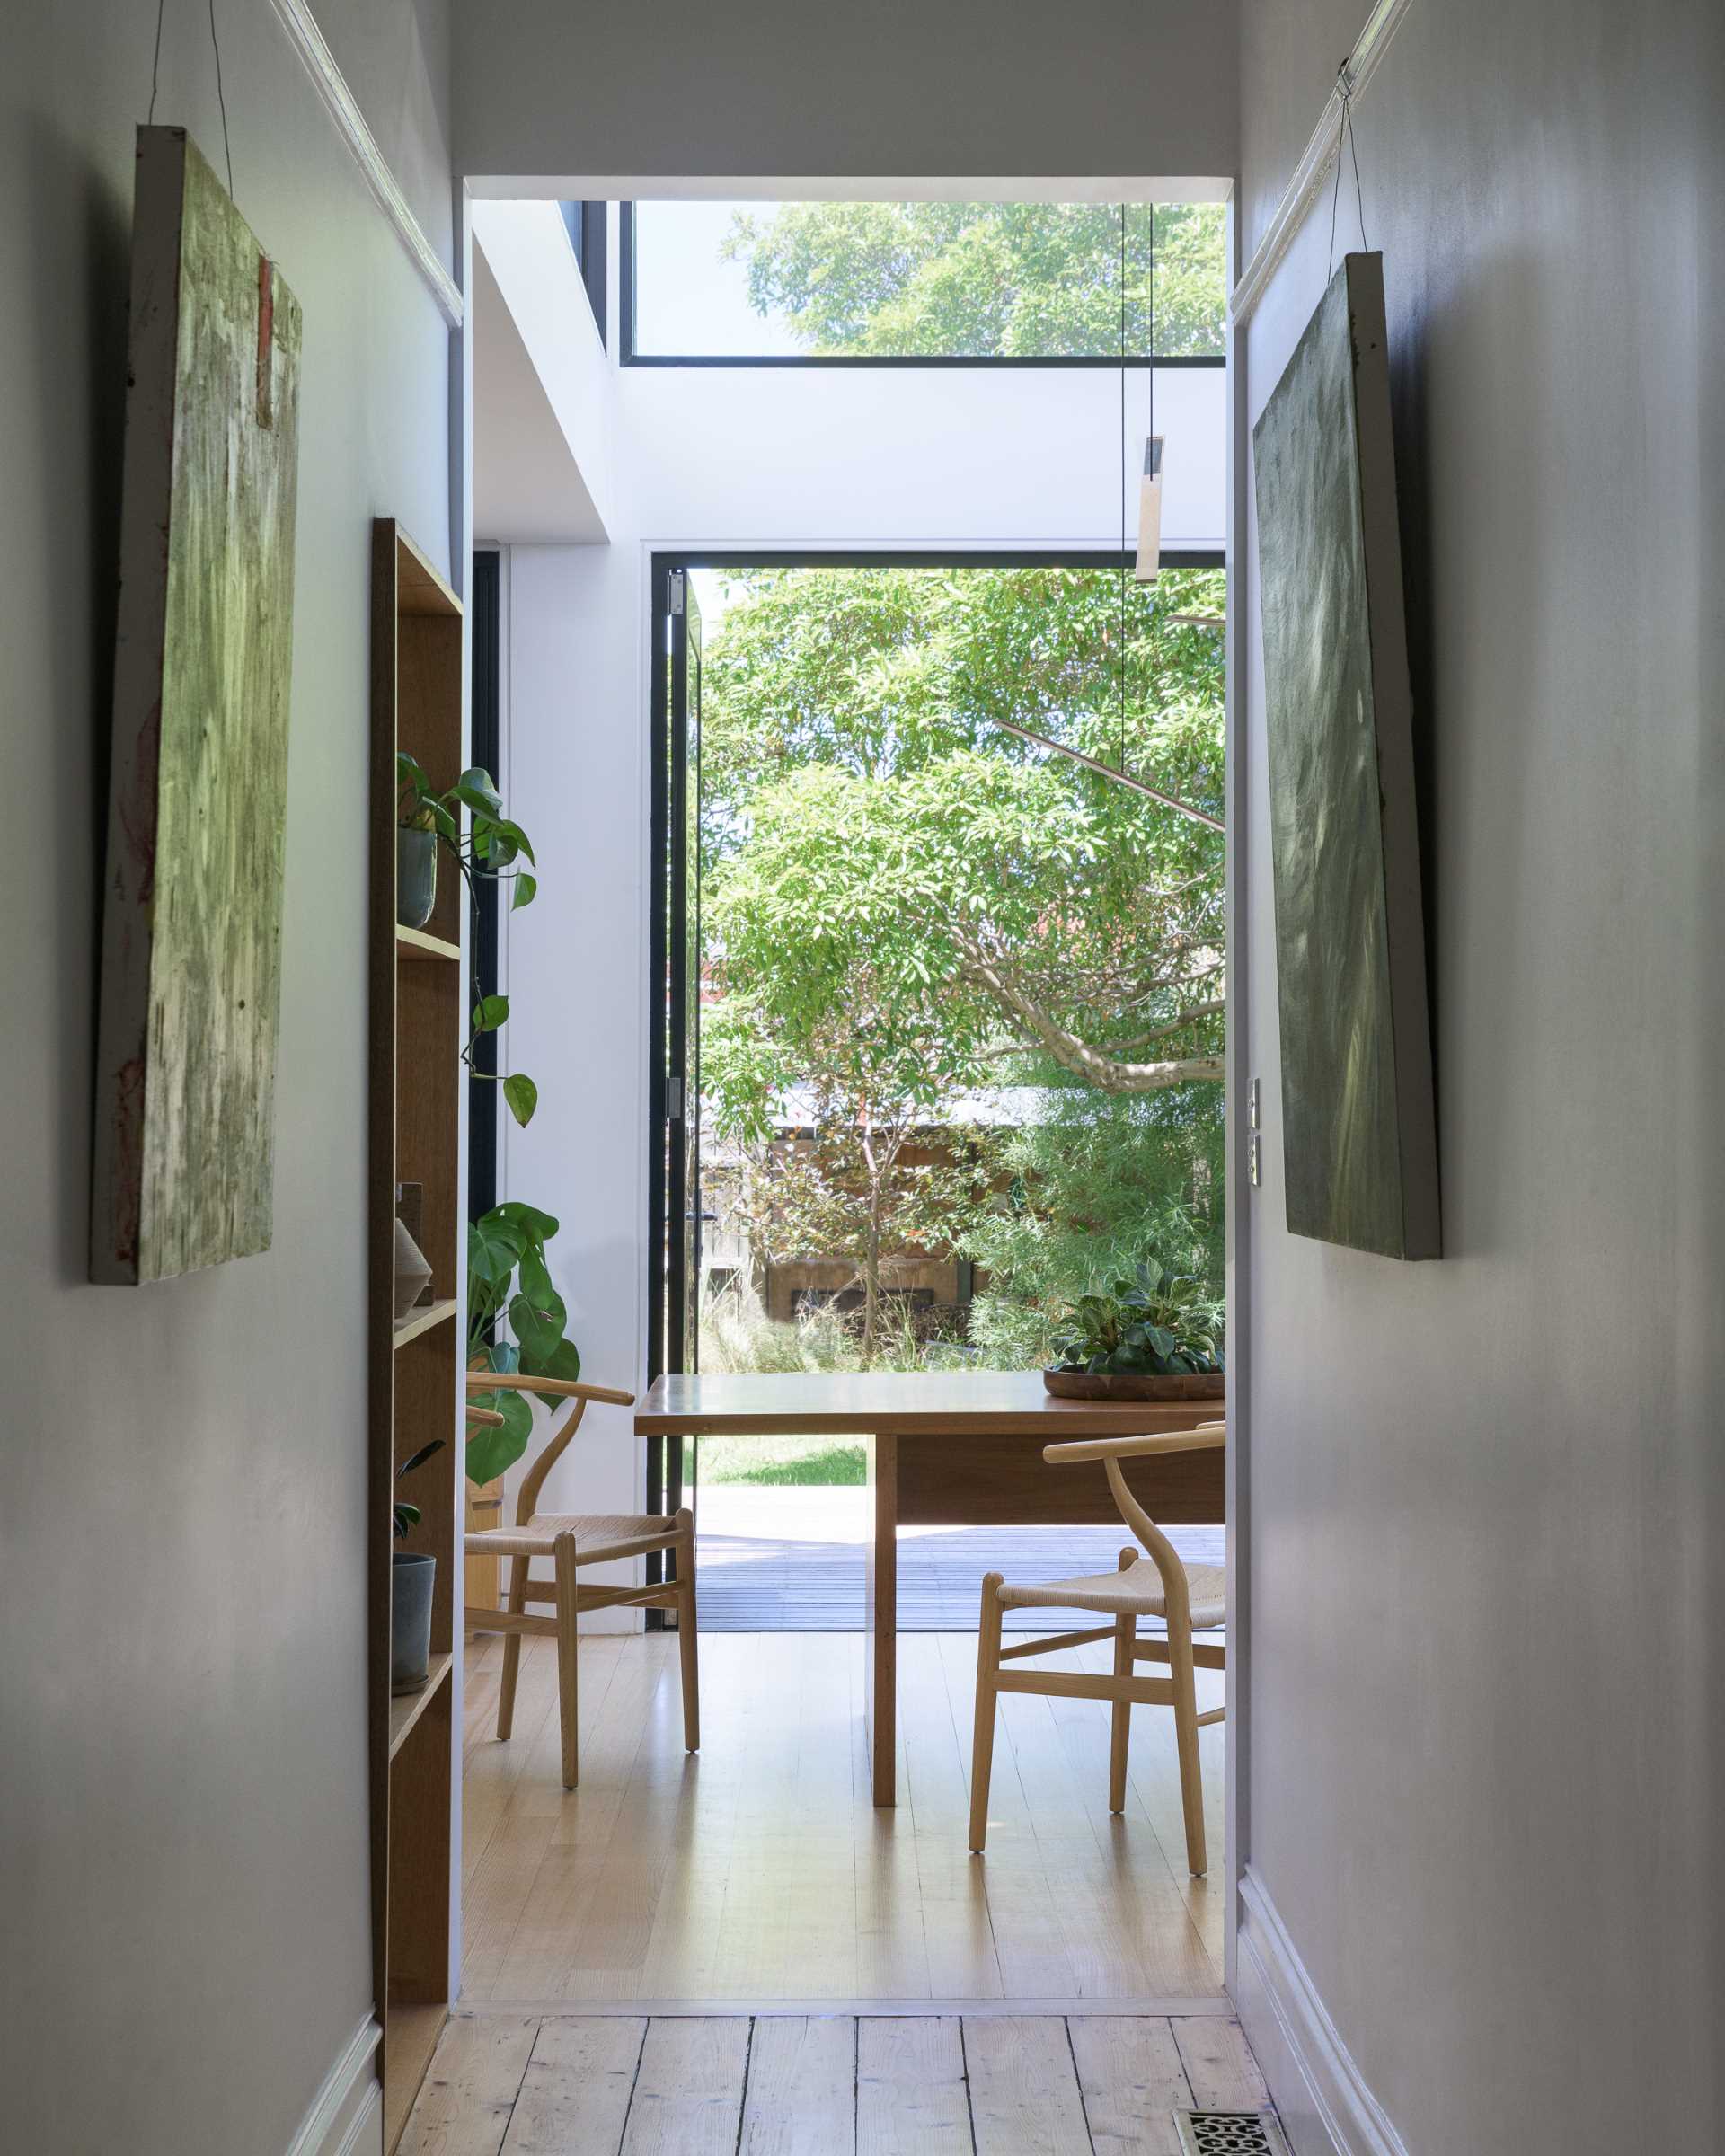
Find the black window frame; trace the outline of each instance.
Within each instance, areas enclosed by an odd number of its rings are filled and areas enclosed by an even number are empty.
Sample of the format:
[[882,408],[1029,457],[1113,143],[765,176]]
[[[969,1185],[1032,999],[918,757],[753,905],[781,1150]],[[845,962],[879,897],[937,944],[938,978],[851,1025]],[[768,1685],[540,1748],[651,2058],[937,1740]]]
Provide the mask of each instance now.
[[607,204],[603,201],[562,201],[558,204],[581,277],[602,347],[607,346]]
[[636,250],[633,200],[619,203],[619,365],[640,367],[718,368],[1031,369],[1050,368],[1128,370],[1225,369],[1227,353],[1151,355],[1036,355],[796,354],[720,355],[641,353],[635,347]]

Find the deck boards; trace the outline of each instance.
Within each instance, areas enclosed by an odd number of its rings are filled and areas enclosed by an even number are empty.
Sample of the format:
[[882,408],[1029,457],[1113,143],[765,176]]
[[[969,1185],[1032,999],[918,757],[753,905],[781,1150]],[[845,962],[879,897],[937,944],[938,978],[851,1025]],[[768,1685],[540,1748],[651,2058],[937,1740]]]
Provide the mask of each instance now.
[[402,2148],[449,2156],[1178,2156],[1172,2112],[1182,2106],[1252,2107],[1268,2100],[1238,2025],[1225,2017],[897,2016],[509,2016],[459,2010],[445,2032]]

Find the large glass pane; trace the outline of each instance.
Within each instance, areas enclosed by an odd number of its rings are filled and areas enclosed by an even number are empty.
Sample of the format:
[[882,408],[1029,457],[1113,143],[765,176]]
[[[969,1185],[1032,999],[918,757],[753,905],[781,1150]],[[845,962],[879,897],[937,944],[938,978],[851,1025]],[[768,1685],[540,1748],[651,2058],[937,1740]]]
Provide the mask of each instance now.
[[635,205],[635,352],[643,357],[1092,359],[1221,354],[1225,316],[1225,211],[1221,204],[1081,205],[1013,203],[644,202]]

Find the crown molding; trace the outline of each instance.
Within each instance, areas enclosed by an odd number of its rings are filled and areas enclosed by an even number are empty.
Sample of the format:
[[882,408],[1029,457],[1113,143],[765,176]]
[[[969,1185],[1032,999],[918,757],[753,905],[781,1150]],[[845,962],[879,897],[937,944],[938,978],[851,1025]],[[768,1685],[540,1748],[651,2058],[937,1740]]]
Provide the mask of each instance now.
[[1349,101],[1358,103],[1412,0],[1378,0],[1340,70],[1315,127],[1261,241],[1229,296],[1230,321],[1237,330],[1248,321],[1340,155],[1343,116]]
[[462,326],[464,312],[463,296],[413,214],[305,0],[270,0],[273,9],[369,190],[452,329]]

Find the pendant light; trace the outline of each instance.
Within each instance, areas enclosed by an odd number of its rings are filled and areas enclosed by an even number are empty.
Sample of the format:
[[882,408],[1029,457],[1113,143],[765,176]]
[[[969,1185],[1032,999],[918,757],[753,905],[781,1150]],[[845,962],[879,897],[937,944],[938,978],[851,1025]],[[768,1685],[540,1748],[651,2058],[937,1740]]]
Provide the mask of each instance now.
[[1121,202],[1119,258],[1119,763],[1118,767],[1013,720],[995,717],[992,723],[1023,742],[1082,766],[1211,830],[1225,831],[1224,820],[1134,775],[1127,769],[1128,592],[1132,583],[1154,584],[1159,570],[1163,441],[1154,430],[1154,212],[1151,205],[1148,327],[1149,426],[1140,483],[1137,549],[1129,564],[1127,546],[1128,482],[1127,440],[1127,393],[1128,364],[1127,203]]

